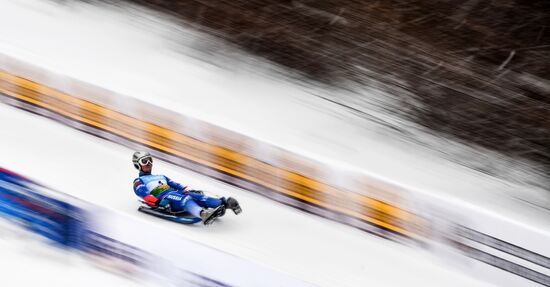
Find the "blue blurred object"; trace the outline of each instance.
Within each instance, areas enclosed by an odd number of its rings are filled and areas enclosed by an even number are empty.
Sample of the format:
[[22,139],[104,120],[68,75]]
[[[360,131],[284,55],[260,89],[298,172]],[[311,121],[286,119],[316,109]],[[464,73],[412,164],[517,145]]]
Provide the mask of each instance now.
[[79,248],[81,244],[81,235],[83,234],[84,214],[83,210],[66,202],[39,193],[38,189],[46,189],[46,188],[26,178],[15,173],[0,167],[0,215],[12,221],[29,230],[65,246],[75,248]]

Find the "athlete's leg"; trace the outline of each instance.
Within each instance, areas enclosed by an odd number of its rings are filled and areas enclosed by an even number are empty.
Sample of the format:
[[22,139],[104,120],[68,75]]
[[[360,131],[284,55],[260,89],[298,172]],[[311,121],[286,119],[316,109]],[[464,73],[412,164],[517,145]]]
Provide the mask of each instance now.
[[189,196],[193,198],[194,201],[199,205],[203,207],[211,208],[215,208],[221,205],[226,201],[223,197],[221,198],[210,197],[202,194],[196,193],[191,191],[190,193],[189,191]]
[[173,211],[186,211],[196,217],[200,217],[200,212],[202,211],[202,207],[195,202],[191,196],[184,194],[179,193],[175,195],[169,195],[165,198],[170,200],[171,202],[171,206]]

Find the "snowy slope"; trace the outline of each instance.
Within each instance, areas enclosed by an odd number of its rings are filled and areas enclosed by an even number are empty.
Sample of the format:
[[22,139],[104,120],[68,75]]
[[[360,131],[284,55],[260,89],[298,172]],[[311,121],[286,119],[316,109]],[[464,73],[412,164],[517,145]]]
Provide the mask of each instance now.
[[[136,173],[131,164],[131,150],[77,131],[49,120],[0,104],[0,157],[4,166],[35,179],[51,187],[78,197],[165,227],[167,232],[173,232],[181,236],[269,266],[275,269],[320,286],[441,286],[490,286],[451,269],[430,255],[365,233],[358,230],[328,221],[273,202],[253,194],[158,161],[155,167],[156,172],[164,173],[181,182],[220,195],[232,195],[240,200],[244,210],[242,215],[236,216],[230,214],[209,228],[201,226],[183,226],[153,218],[136,211],[138,204],[131,188]],[[2,257],[2,263],[21,260],[18,254],[14,253],[12,258]],[[52,268],[51,273],[63,274],[61,268]],[[20,278],[25,282],[33,282],[31,278]],[[84,280],[77,277],[76,282]]]
[[[200,119],[301,154],[342,167],[362,170],[415,189],[458,198],[512,217],[544,227],[550,225],[550,216],[546,211],[513,199],[517,194],[538,196],[538,192],[487,176],[481,173],[452,163],[429,150],[395,137],[379,127],[344,113],[339,107],[311,95],[325,92],[291,84],[269,76],[265,73],[270,67],[238,54],[231,60],[207,53],[220,43],[140,10],[107,9],[86,4],[59,4],[55,2],[22,0],[16,1],[0,0],[0,53],[24,60],[60,74],[66,75]],[[374,105],[372,113],[382,116]],[[541,196],[538,200],[542,204],[546,198]],[[251,69],[251,65],[257,65],[256,70]]]

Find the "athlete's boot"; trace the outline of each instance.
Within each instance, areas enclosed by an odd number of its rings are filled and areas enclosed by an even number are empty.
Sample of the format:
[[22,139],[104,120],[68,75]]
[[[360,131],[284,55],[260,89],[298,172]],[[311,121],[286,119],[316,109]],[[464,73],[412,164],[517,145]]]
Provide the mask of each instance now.
[[224,205],[220,205],[220,206],[210,209],[203,209],[200,214],[201,219],[203,220],[203,225],[207,225],[211,224],[214,220],[222,215],[225,211],[225,207]]

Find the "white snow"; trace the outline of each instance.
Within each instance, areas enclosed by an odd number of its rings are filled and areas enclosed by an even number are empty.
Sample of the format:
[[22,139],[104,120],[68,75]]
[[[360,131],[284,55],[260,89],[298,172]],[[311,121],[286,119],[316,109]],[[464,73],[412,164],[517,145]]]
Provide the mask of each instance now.
[[[170,232],[176,232],[182,238],[190,239],[273,268],[319,286],[434,286],[491,286],[488,284],[466,276],[428,253],[398,244],[337,223],[322,219],[276,203],[254,194],[165,163],[157,161],[154,172],[163,173],[180,182],[219,195],[238,197],[244,212],[238,216],[229,214],[211,227],[178,225],[137,212],[138,203],[132,189],[132,183],[136,173],[131,163],[132,150],[97,138],[43,118],[0,104],[0,165],[27,176],[55,189],[164,227]],[[65,262],[35,260],[34,264],[36,272],[45,272],[54,277],[63,276]],[[33,259],[11,251],[0,260],[0,264],[20,266]],[[24,276],[19,278],[7,278],[26,287],[37,279]],[[75,285],[80,285],[94,279],[87,276],[66,278]],[[84,268],[78,272],[86,273],[89,268]]]

